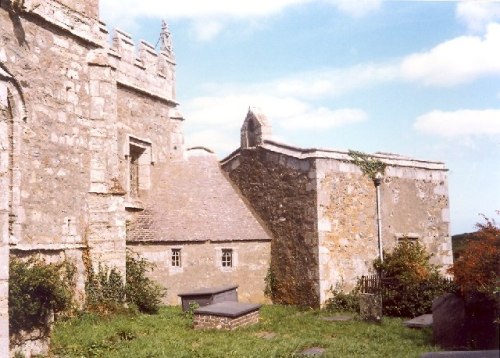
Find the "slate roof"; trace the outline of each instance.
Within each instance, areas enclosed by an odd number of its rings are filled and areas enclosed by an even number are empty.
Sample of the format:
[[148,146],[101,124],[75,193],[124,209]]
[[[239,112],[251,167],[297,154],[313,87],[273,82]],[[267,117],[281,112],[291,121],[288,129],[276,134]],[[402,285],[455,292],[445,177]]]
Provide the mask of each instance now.
[[163,172],[159,181],[155,180],[158,184],[150,192],[150,202],[129,226],[127,232],[127,241],[153,242],[216,241],[265,241],[272,240],[270,236],[243,200],[238,191],[225,176],[215,155],[202,148],[187,150],[185,160],[174,162]]

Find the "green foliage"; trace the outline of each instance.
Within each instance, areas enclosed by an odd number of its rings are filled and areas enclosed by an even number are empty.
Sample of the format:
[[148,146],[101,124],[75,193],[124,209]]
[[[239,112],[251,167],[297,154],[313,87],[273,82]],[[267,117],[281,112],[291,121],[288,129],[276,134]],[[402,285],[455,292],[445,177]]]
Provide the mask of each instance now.
[[378,257],[374,262],[374,268],[385,277],[395,278],[404,283],[409,283],[425,279],[432,275],[437,274],[438,268],[430,263],[429,261],[432,255],[428,254],[423,246],[419,242],[403,241],[396,246],[392,253],[384,253],[384,262],[381,262]]
[[75,266],[67,262],[56,264],[47,264],[44,260],[32,257],[25,261],[17,258],[11,258],[9,268],[10,272],[9,289],[9,323],[11,335],[23,330],[28,331],[37,328],[44,330],[48,329],[47,323],[52,313],[62,312],[70,308],[72,303],[73,279],[75,272]]
[[384,174],[386,166],[386,164],[378,159],[372,156],[362,152],[353,150],[349,150],[348,154],[352,159],[355,165],[359,167],[363,173],[373,180],[376,178],[377,173]]
[[272,267],[269,267],[265,278],[265,284],[264,295],[270,299],[274,302],[277,282],[276,277],[274,273],[271,268]]
[[330,312],[315,310],[302,310],[294,306],[266,305],[260,309],[260,323],[233,331],[193,330],[191,319],[181,310],[180,306],[163,306],[158,315],[146,315],[101,317],[97,315],[86,315],[62,322],[58,322],[53,332],[50,355],[56,357],[104,357],[108,358],[139,357],[296,357],[305,349],[315,346],[326,348],[325,357],[418,357],[426,352],[440,350],[431,344],[431,330],[417,330],[404,327],[401,319],[386,318],[379,326],[355,320],[334,323],[321,318],[332,316]]
[[485,223],[480,223],[476,224],[478,231],[474,233],[470,234],[470,238],[464,246],[461,255],[454,263],[452,267],[449,271],[453,274],[462,294],[465,295],[478,293],[493,299],[499,295],[497,293],[500,289],[500,227],[496,224],[495,220],[484,217]]
[[185,312],[186,316],[190,318],[191,319],[193,318],[195,310],[196,310],[201,306],[196,302],[191,302],[190,301],[188,310]]
[[122,277],[116,268],[108,269],[110,268],[99,265],[97,273],[90,266],[88,269],[88,276],[85,284],[86,300],[86,309],[104,314],[110,313],[122,310],[125,300],[125,288]]
[[359,290],[357,287],[349,293],[345,293],[343,290],[343,285],[337,284],[334,289],[333,285],[330,289],[331,296],[325,303],[325,309],[329,311],[336,312],[351,312],[355,313],[359,312]]
[[156,283],[146,276],[146,272],[154,267],[143,258],[139,257],[132,252],[128,252],[126,262],[126,293],[128,302],[135,305],[141,312],[153,314],[158,312],[162,302],[161,300],[167,290]]
[[152,265],[146,260],[137,256],[131,252],[127,252],[126,263],[126,283],[117,269],[99,266],[97,274],[90,266],[87,281],[85,287],[87,298],[87,310],[104,314],[122,312],[125,310],[125,303],[129,303],[135,307],[140,311],[146,313],[157,313],[161,304],[161,300],[166,290],[146,276],[147,271],[151,269]]
[[432,300],[438,296],[446,292],[451,292],[455,290],[453,283],[439,275],[437,267],[429,262],[431,256],[426,252],[424,247],[417,242],[402,242],[396,247],[392,253],[384,254],[385,259],[383,263],[378,258],[374,262],[374,267],[382,277],[383,283],[382,297],[384,315],[400,317],[412,317],[431,312]]

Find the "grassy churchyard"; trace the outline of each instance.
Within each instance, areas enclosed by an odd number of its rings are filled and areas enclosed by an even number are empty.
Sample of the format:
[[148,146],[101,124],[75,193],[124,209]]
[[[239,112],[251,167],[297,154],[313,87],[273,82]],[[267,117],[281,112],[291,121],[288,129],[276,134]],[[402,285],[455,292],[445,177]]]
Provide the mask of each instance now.
[[157,315],[135,314],[108,316],[88,314],[58,322],[53,331],[50,355],[60,357],[249,357],[288,357],[301,356],[301,352],[309,348],[316,347],[326,349],[321,357],[417,357],[424,352],[440,350],[431,344],[431,331],[410,329],[402,325],[402,319],[392,318],[384,318],[381,324],[366,323],[355,319],[348,321],[333,321],[324,319],[336,315],[324,310],[302,310],[292,306],[271,305],[262,307],[260,322],[256,325],[231,331],[218,331],[214,330],[200,331],[192,329],[192,318],[183,312],[179,306],[162,308]]

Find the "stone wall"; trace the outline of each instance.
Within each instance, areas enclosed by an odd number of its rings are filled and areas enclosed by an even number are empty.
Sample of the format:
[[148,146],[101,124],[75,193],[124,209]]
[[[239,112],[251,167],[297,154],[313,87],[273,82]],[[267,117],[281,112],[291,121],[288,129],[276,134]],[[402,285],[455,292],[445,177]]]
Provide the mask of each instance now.
[[378,255],[375,187],[371,179],[366,178],[355,165],[350,163],[332,159],[317,159],[318,188],[319,266],[321,281],[321,303],[328,298],[330,288],[338,286],[348,291],[354,287],[357,277],[368,274],[373,259]]
[[193,325],[195,329],[212,329],[233,330],[237,328],[255,324],[259,322],[260,314],[258,310],[257,311],[246,314],[236,318],[219,316],[214,315],[200,314],[195,314],[193,318]]
[[[152,179],[156,183],[162,183],[152,187],[143,210],[131,217],[128,227],[127,244],[133,251],[137,250],[144,257],[157,265],[152,277],[168,289],[166,303],[179,304],[178,293],[189,291],[205,287],[219,287],[226,284],[236,284],[240,286],[239,293],[240,299],[247,302],[264,302],[264,281],[270,262],[270,237],[226,177],[220,167],[215,155],[204,149],[199,148],[185,151],[185,158],[173,159],[166,164],[155,163]],[[235,264],[234,268],[221,268],[222,248],[233,249]],[[172,266],[171,249],[180,249],[181,267]]]
[[57,0],[66,7],[70,8],[74,10],[79,13],[91,18],[98,19],[99,9],[99,0],[81,0],[77,1],[71,0]]
[[400,167],[392,166],[387,169],[387,174],[381,185],[383,233],[385,247],[389,250],[405,237],[416,239],[426,247],[429,252],[434,254],[430,262],[441,266],[441,271],[444,275],[448,267],[452,264],[451,239],[449,232],[449,225],[450,221],[448,191],[447,170],[443,168],[439,170],[416,166],[412,167]]
[[[175,66],[171,46],[157,54],[151,45],[141,41],[136,51],[132,38],[117,30],[112,48],[108,44],[108,31],[98,19],[98,0],[24,1],[0,1],[0,156],[0,267],[8,267],[8,245],[16,254],[45,253],[47,257],[62,255],[76,263],[79,277],[84,278],[83,249],[88,246],[91,260],[95,266],[100,262],[125,272],[125,235],[129,169],[127,148],[130,136],[152,139],[151,147],[159,150],[151,154],[150,167],[156,160],[182,156],[181,116],[175,109]],[[2,269],[0,280],[0,356],[4,351],[7,328],[6,311],[8,269]],[[83,280],[76,289],[83,294]],[[130,103],[136,103],[137,108],[131,109]],[[160,133],[157,138],[148,133]]]
[[48,24],[44,27],[20,17],[15,20],[6,11],[0,10],[0,22],[3,29],[0,58],[5,68],[20,85],[27,114],[26,118],[15,118],[12,130],[14,143],[12,167],[15,171],[12,206],[13,216],[11,244],[30,245],[74,244],[82,241],[77,229],[83,224],[86,193],[89,189],[89,158],[87,152],[91,123],[89,119],[90,99],[88,92],[89,71],[85,61],[88,45]]
[[[320,272],[321,278],[321,302],[328,298],[330,287],[338,285],[349,291],[353,288],[358,277],[372,271],[372,261],[380,255],[378,250],[376,188],[372,180],[362,174],[361,170],[352,163],[345,160],[324,158],[317,160],[318,189],[319,241]],[[433,255],[431,262],[440,266],[443,274],[452,263],[451,242],[449,235],[447,172],[443,164],[386,157],[381,159],[389,162],[380,190],[383,249],[389,252],[402,240],[418,240]]]
[[253,149],[243,150],[223,164],[223,169],[227,171],[231,179],[251,204],[258,215],[266,224],[273,235],[271,247],[272,256],[271,261],[271,268],[276,280],[275,302],[281,303],[317,306],[319,302],[318,248],[316,222],[316,186],[313,161],[297,159],[283,154],[266,151],[260,147]]
[[[295,148],[269,140],[265,140],[253,149],[238,150],[223,161],[223,167],[273,233],[272,252],[272,264],[278,283],[277,302],[316,305],[322,304],[330,297],[331,289],[337,287],[349,291],[357,284],[357,277],[371,273],[373,260],[379,256],[376,188],[372,179],[363,174],[360,168],[355,165],[347,152],[331,150]],[[375,154],[376,158],[386,163],[387,167],[380,188],[382,239],[384,250],[390,251],[402,240],[419,240],[432,255],[432,263],[440,265],[442,274],[452,264],[451,241],[449,234],[449,209],[447,183],[447,170],[443,163],[417,160],[390,154]],[[303,295],[303,291],[315,293]]]
[[[269,266],[270,256],[270,242],[225,242],[221,243],[197,242],[157,243],[129,243],[129,248],[156,266],[150,276],[167,289],[167,294],[164,300],[165,303],[177,305],[181,303],[177,294],[207,287],[216,287],[233,284],[238,285],[238,300],[242,302],[255,303],[264,303],[268,302],[264,295],[265,284],[264,280]],[[222,249],[233,249],[234,267],[222,267],[221,263]],[[181,267],[172,266],[171,249],[181,249]]]
[[10,164],[11,150],[10,130],[12,123],[12,112],[9,99],[10,93],[9,89],[12,85],[5,76],[0,76],[0,357],[8,356],[9,338],[8,304],[9,256],[10,217],[11,212],[10,207],[11,198],[10,194],[11,178]]

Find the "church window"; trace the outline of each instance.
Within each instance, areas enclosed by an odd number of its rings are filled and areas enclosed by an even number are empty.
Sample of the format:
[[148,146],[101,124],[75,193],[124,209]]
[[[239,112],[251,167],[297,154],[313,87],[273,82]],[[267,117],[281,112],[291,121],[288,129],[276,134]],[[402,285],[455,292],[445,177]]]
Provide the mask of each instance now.
[[171,265],[174,267],[181,267],[181,249],[175,248],[177,249],[172,249],[171,254]]
[[150,176],[151,170],[150,168],[153,163],[151,147],[151,143],[145,140],[138,139],[130,136],[128,139],[128,150],[126,153],[128,164],[128,190],[130,198],[140,198],[141,192],[150,189]]
[[222,267],[232,267],[233,265],[233,250],[231,249],[222,249]]

